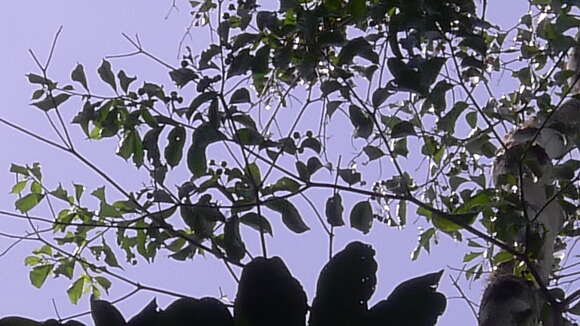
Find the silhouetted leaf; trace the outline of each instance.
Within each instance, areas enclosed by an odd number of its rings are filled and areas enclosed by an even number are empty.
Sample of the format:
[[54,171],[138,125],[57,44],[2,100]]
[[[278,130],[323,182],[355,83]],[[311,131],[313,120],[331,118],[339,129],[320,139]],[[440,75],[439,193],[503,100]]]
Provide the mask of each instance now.
[[292,326],[305,325],[306,313],[308,308],[306,295],[298,280],[293,277],[282,260],[278,257],[267,258],[257,257],[244,267],[240,280],[234,306],[234,317],[237,325],[266,326]]
[[343,217],[343,213],[344,209],[342,204],[342,200],[341,195],[337,193],[330,197],[329,197],[326,203],[326,207],[325,211],[327,219],[327,222],[331,225],[335,227],[344,225]]
[[35,321],[30,319],[19,317],[7,317],[0,319],[0,326],[43,326],[43,323]]
[[393,127],[391,131],[391,137],[394,138],[399,138],[406,137],[412,135],[416,135],[415,131],[414,126],[411,122],[407,121],[402,121],[393,126]]
[[153,326],[162,325],[163,321],[161,318],[161,313],[157,312],[158,307],[155,298],[148,303],[141,311],[134,316],[127,322],[127,326]]
[[121,88],[126,94],[128,91],[128,87],[129,89],[130,84],[137,80],[137,77],[131,77],[127,76],[124,70],[120,70],[117,75],[118,78],[120,83]]
[[192,136],[192,143],[188,151],[187,158],[188,169],[192,172],[193,176],[197,178],[203,176],[206,172],[207,167],[206,156],[206,150],[207,146],[215,142],[225,139],[225,136],[213,126],[211,124],[205,123],[196,128]]
[[245,88],[238,88],[232,95],[230,99],[230,104],[249,103],[251,103],[251,100],[249,91]]
[[100,77],[103,81],[109,85],[116,91],[117,91],[115,76],[112,71],[111,66],[111,65],[107,60],[103,60],[100,67],[97,70]]
[[372,226],[373,218],[373,214],[370,202],[368,201],[361,201],[354,206],[350,214],[350,219],[351,227],[355,228],[366,234],[369,232]]
[[355,128],[355,137],[368,138],[372,134],[373,130],[373,122],[371,118],[363,110],[357,106],[351,105],[349,108],[349,113],[350,119],[352,123]]
[[245,245],[241,237],[239,230],[239,219],[234,216],[225,222],[224,231],[224,246],[226,253],[227,257],[235,261],[240,261],[245,255]]
[[210,92],[205,92],[198,95],[191,103],[188,108],[186,115],[188,119],[191,119],[194,113],[198,108],[200,106],[205,103],[214,99],[217,98],[218,94],[217,93],[213,91],[208,91]]
[[373,93],[372,97],[372,101],[373,107],[377,108],[384,103],[384,101],[389,97],[394,94],[386,88],[377,88]]
[[361,174],[355,170],[353,169],[338,169],[338,174],[342,180],[344,180],[347,184],[352,185],[361,181]]
[[91,315],[95,326],[125,326],[125,320],[121,313],[110,303],[104,300],[98,300],[91,296],[90,307],[91,305]]
[[167,136],[168,144],[164,151],[164,155],[167,162],[172,168],[178,165],[181,160],[183,153],[183,148],[186,140],[186,136],[185,127],[174,127]]
[[299,212],[294,205],[287,200],[278,198],[277,199],[273,199],[266,202],[265,205],[269,208],[281,214],[283,223],[292,231],[296,233],[302,233],[310,229],[304,222],[301,217]]
[[428,326],[434,326],[438,318],[444,311],[446,307],[446,299],[444,295],[435,291],[443,271],[440,271],[408,280],[398,285],[389,296],[386,300],[381,301],[374,306],[369,311],[369,325],[405,325]]
[[255,213],[251,212],[246,214],[241,217],[240,218],[240,222],[258,231],[262,230],[262,231],[272,235],[272,228],[268,220],[261,216]]
[[372,161],[380,158],[386,154],[379,148],[374,146],[368,145],[363,148],[363,150],[368,157],[370,162],[371,161]]
[[43,100],[36,102],[32,103],[32,105],[44,111],[48,111],[52,109],[56,109],[59,105],[63,103],[71,97],[71,95],[63,93],[62,93],[55,96],[51,96],[47,95]]
[[217,299],[213,298],[203,298],[199,300],[192,298],[180,298],[171,303],[161,314],[162,322],[157,325],[170,326],[198,325],[201,326],[234,326],[234,321],[232,316],[227,307]]
[[71,79],[74,81],[79,82],[88,92],[88,87],[85,73],[84,68],[82,64],[77,64],[77,65],[71,74]]
[[321,271],[317,282],[316,293],[310,312],[309,326],[341,326],[360,325],[367,311],[367,302],[375,290],[377,265],[374,258],[375,252],[371,246],[356,241],[348,244],[346,248],[334,255]]
[[176,85],[180,88],[184,87],[185,86],[190,82],[195,80],[199,77],[198,76],[194,71],[188,68],[183,67],[178,69],[173,70],[169,73],[171,78]]

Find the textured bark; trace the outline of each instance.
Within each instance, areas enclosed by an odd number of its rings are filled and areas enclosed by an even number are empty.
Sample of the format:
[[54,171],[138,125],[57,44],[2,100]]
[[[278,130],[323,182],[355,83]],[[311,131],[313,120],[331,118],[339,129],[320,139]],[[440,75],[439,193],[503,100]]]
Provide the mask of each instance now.
[[[580,126],[580,100],[571,97],[553,112],[535,117],[507,135],[504,140],[506,147],[497,154],[494,164],[494,181],[496,188],[504,187],[503,176],[510,175],[518,180],[518,193],[523,199],[527,219],[525,228],[514,240],[514,245],[518,248],[526,248],[531,233],[541,235],[542,245],[537,251],[536,263],[531,267],[536,271],[537,283],[548,286],[554,262],[555,239],[562,228],[565,218],[563,211],[559,204],[546,189],[555,182],[552,176],[552,160],[561,158],[574,147],[574,139],[578,139],[578,130]],[[546,296],[535,284],[513,274],[513,268],[501,269],[491,279],[485,291],[480,305],[479,326],[532,326],[536,325],[549,326],[559,326],[564,324],[564,320],[557,308],[549,306]],[[580,49],[577,47],[571,51],[566,69],[576,71],[569,84],[571,96],[580,94]],[[529,161],[523,162],[522,157]]]

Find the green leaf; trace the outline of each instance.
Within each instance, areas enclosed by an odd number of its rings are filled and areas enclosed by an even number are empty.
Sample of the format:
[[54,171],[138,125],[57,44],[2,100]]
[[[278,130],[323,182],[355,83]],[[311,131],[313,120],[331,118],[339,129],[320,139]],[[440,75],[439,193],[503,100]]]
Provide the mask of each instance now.
[[482,252],[471,252],[469,253],[464,255],[463,262],[466,263],[470,262],[476,258],[482,255],[484,253]]
[[354,206],[351,212],[350,217],[351,228],[352,227],[366,234],[369,232],[372,226],[373,218],[373,214],[370,202],[368,201],[361,201]]
[[350,0],[350,13],[353,18],[358,21],[363,19],[365,17],[367,8],[366,5],[367,0]]
[[251,100],[249,91],[245,88],[238,88],[232,95],[230,99],[230,104],[249,103],[251,103]]
[[80,83],[87,91],[89,90],[83,65],[81,64],[77,64],[77,65],[71,74],[71,78],[72,80]]
[[241,237],[239,230],[239,222],[238,218],[234,216],[225,222],[224,231],[224,248],[226,252],[227,257],[235,261],[240,261],[245,255],[245,245]]
[[15,202],[15,207],[23,213],[25,213],[29,211],[40,203],[40,202],[44,197],[43,195],[36,193],[31,193],[19,199]]
[[258,231],[262,230],[262,231],[271,235],[273,234],[271,225],[267,219],[261,216],[256,213],[250,212],[240,217],[240,222]]
[[337,193],[327,199],[325,213],[327,218],[327,222],[331,225],[336,227],[341,226],[345,224],[343,220],[343,213],[344,209],[342,204],[342,200],[341,195]]
[[44,265],[35,267],[31,270],[29,274],[29,278],[33,286],[38,287],[36,288],[41,288],[49,274],[50,274],[54,267],[54,264],[47,264],[49,265]]
[[67,289],[67,292],[69,299],[73,304],[77,304],[82,295],[85,284],[86,277],[84,275],[80,277]]
[[267,207],[281,214],[283,223],[292,231],[296,233],[302,233],[310,229],[304,222],[301,217],[299,212],[294,205],[287,200],[279,198],[274,198],[264,203]]
[[23,180],[18,182],[12,187],[11,192],[13,194],[19,194],[23,191],[26,186],[28,182],[28,180]]
[[183,155],[183,148],[186,140],[186,136],[185,127],[178,126],[173,128],[167,136],[168,144],[165,149],[164,154],[166,161],[172,168],[178,165]]
[[116,93],[117,90],[115,76],[112,71],[111,69],[111,65],[108,61],[103,59],[101,66],[99,67],[97,71],[99,75],[102,80],[113,88]]

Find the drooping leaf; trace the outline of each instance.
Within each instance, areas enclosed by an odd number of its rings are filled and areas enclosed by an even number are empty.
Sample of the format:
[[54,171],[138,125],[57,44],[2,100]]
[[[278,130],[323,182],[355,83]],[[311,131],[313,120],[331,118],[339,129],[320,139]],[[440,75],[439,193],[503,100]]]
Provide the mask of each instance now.
[[185,127],[178,126],[173,128],[170,132],[167,137],[168,141],[168,145],[165,149],[164,154],[166,161],[171,167],[177,166],[181,160],[183,153],[183,148],[186,140],[186,136]]
[[120,70],[117,75],[122,90],[126,93],[128,92],[128,87],[129,89],[130,84],[137,80],[137,77],[131,77],[127,76],[124,70]]
[[341,251],[334,255],[321,271],[317,282],[316,293],[310,312],[309,326],[340,326],[359,325],[364,318],[367,311],[367,302],[374,292],[376,284],[376,278],[377,264],[374,258],[375,252],[371,246],[356,241],[350,243]]
[[369,201],[363,201],[356,203],[350,214],[350,219],[351,227],[357,229],[365,234],[369,232],[372,226],[373,218],[373,214],[371,205]]
[[327,221],[329,224],[336,227],[344,225],[343,214],[344,209],[342,203],[342,197],[337,193],[330,197],[329,197],[326,203],[326,208],[325,210]]
[[86,77],[83,65],[81,64],[77,64],[77,65],[71,74],[71,79],[74,81],[79,82],[88,92],[88,86]]
[[85,277],[81,275],[67,290],[67,294],[71,303],[76,304],[77,304],[82,295],[84,286],[85,286]]
[[349,108],[349,113],[350,119],[352,123],[355,128],[355,137],[366,138],[370,137],[372,134],[374,125],[372,120],[362,109],[355,105],[351,105]]
[[292,231],[296,233],[302,233],[310,229],[304,222],[299,212],[293,204],[287,200],[279,198],[275,198],[266,202],[265,205],[269,208],[281,214],[283,223]]
[[240,222],[238,218],[234,216],[225,222],[224,231],[224,245],[227,257],[232,260],[236,261],[240,261],[245,255],[245,245],[241,237],[239,229],[239,224]]
[[240,217],[240,222],[258,231],[262,230],[264,232],[272,235],[272,228],[268,220],[262,216],[252,212],[250,212]]
[[282,326],[290,326],[305,325],[307,309],[308,309],[306,294],[298,280],[294,278],[280,257],[267,258],[257,257],[244,267],[240,280],[234,306],[234,317],[236,325],[267,326],[277,325]]
[[30,271],[29,276],[32,285],[40,289],[45,282],[48,276],[52,271],[54,267],[54,264],[49,264],[45,265],[37,266]]
[[210,101],[216,98],[217,98],[218,94],[217,93],[213,91],[208,91],[210,92],[205,92],[198,95],[191,103],[188,108],[186,115],[188,119],[192,119],[191,118],[195,112],[201,105]]
[[206,154],[206,149],[208,145],[226,138],[223,134],[212,125],[208,123],[204,123],[196,128],[192,136],[192,143],[187,154],[187,164],[189,169],[195,178],[203,176],[206,172],[207,167]]
[[33,208],[37,206],[44,197],[42,194],[34,193],[30,193],[25,196],[18,199],[15,203],[16,208],[23,213],[25,213],[29,211]]
[[377,88],[373,93],[372,97],[372,101],[373,107],[377,108],[383,104],[393,93],[389,90],[386,88]]
[[101,79],[102,80],[114,89],[116,93],[117,89],[116,82],[114,73],[112,72],[111,65],[108,61],[103,59],[103,60],[100,67],[99,67],[97,71]]

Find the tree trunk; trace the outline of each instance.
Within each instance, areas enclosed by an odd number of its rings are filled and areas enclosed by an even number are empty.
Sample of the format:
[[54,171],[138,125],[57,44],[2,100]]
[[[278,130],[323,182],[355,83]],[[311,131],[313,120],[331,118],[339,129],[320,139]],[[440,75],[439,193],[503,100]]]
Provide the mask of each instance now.
[[[530,326],[534,325],[551,326],[561,326],[566,324],[560,305],[550,295],[547,289],[550,283],[550,276],[553,269],[556,237],[561,230],[565,220],[565,216],[556,196],[548,191],[555,181],[552,175],[552,160],[562,158],[574,145],[572,138],[580,126],[580,100],[572,98],[557,107],[544,118],[535,117],[507,135],[504,140],[505,147],[497,155],[494,164],[494,182],[496,187],[507,191],[511,191],[520,198],[525,224],[510,244],[517,250],[518,254],[513,263],[500,266],[493,266],[494,270],[481,302],[479,314],[479,326]],[[570,83],[570,94],[580,94],[580,48],[577,47],[571,51],[567,69],[577,72]],[[526,264],[526,269],[533,276],[526,278],[526,274],[515,273],[514,268],[517,264]],[[505,182],[508,176],[517,179],[517,187]],[[534,237],[540,241],[540,248],[534,249],[533,243]],[[506,218],[498,215],[497,219]]]

